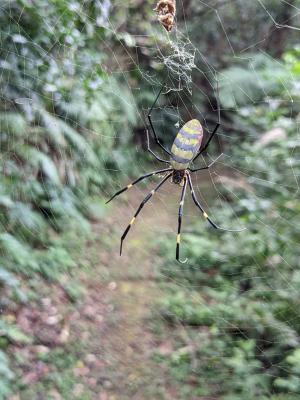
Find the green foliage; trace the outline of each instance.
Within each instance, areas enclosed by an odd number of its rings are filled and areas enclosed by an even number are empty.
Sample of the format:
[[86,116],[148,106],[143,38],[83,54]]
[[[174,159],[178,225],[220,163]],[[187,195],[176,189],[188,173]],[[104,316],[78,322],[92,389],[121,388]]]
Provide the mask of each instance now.
[[[226,233],[220,234],[208,227],[204,229],[202,223],[192,228],[196,231],[184,236],[183,248],[190,262],[184,266],[174,266],[173,239],[160,246],[168,256],[163,267],[163,276],[169,276],[172,282],[179,282],[180,286],[168,285],[166,297],[160,302],[160,312],[173,326],[178,323],[186,325],[193,348],[192,353],[178,359],[176,351],[170,356],[168,361],[177,379],[184,383],[187,390],[196,395],[219,396],[223,399],[240,399],[269,398],[271,392],[283,392],[283,399],[289,393],[292,397],[300,394],[299,350],[300,346],[299,289],[299,268],[300,251],[298,243],[300,220],[297,177],[300,173],[300,145],[297,139],[297,121],[284,114],[283,98],[277,96],[275,90],[273,100],[277,105],[269,115],[267,105],[254,106],[248,105],[249,114],[261,114],[261,126],[269,129],[281,127],[285,130],[287,138],[274,140],[264,145],[260,141],[242,144],[235,151],[233,166],[247,175],[247,190],[234,188],[234,196],[225,188],[220,190],[232,204],[232,211],[227,207],[212,207],[214,219],[229,227],[238,221],[249,229],[238,234]],[[186,383],[191,374],[197,386],[193,388]],[[286,63],[287,75],[294,65]],[[239,118],[247,118],[242,111]],[[273,84],[278,77],[275,72]],[[295,105],[294,117],[298,111]]]
[[220,99],[225,108],[236,108],[257,103],[264,100],[265,96],[280,93],[282,99],[289,94],[288,90],[292,87],[290,83],[291,77],[289,70],[281,63],[277,60],[263,55],[254,54],[249,56],[249,62],[239,65],[235,65],[223,71],[220,75],[220,82],[219,86],[220,92]]
[[6,338],[9,342],[21,344],[26,344],[31,343],[31,339],[26,335],[17,327],[15,325],[9,324],[4,321],[0,321],[0,334],[1,338]]
[[3,400],[9,395],[11,391],[10,387],[10,383],[14,377],[14,374],[9,367],[8,359],[4,352],[0,349],[0,399]]
[[[49,1],[3,0],[0,9],[0,93],[0,153],[1,161],[0,192],[0,268],[1,309],[7,309],[13,300],[26,300],[14,272],[26,277],[38,273],[48,280],[58,279],[62,271],[72,273],[76,265],[76,252],[89,232],[89,218],[97,209],[103,210],[99,196],[112,180],[112,170],[124,171],[126,175],[134,170],[136,150],[130,143],[138,112],[153,101],[153,88],[148,82],[164,81],[166,72],[157,56],[169,43],[159,24],[154,25],[153,2],[147,1],[137,3],[128,0],[111,7],[117,29],[105,28],[105,2],[72,0]],[[258,2],[215,2],[217,13],[211,12],[203,2],[194,0],[186,2],[184,12],[178,7],[179,32],[182,27],[199,51],[196,56],[197,72],[207,70],[202,54],[217,70],[224,69],[219,76],[222,108],[240,108],[240,114],[233,116],[225,111],[225,120],[237,131],[244,131],[258,138],[258,132],[272,126],[282,126],[288,133],[288,140],[264,148],[245,146],[236,153],[238,167],[242,170],[259,171],[258,175],[247,180],[255,192],[241,195],[235,213],[243,224],[252,227],[248,232],[238,235],[224,234],[220,240],[219,235],[208,230],[203,234],[186,234],[185,242],[190,264],[185,268],[176,269],[170,259],[166,259],[163,273],[182,282],[187,290],[172,289],[162,301],[161,312],[172,325],[179,321],[189,326],[194,343],[192,352],[185,346],[175,350],[169,360],[177,380],[185,382],[188,375],[196,375],[196,395],[207,396],[217,393],[228,399],[266,398],[273,389],[284,394],[270,397],[277,400],[289,398],[287,392],[299,393],[299,347],[300,323],[297,294],[300,288],[300,277],[296,267],[300,255],[295,238],[299,235],[299,205],[294,188],[299,168],[299,145],[295,135],[296,127],[285,101],[290,93],[297,95],[298,89],[289,78],[291,74],[299,77],[299,48],[291,48],[279,63],[265,55],[280,56],[287,41],[284,28],[274,30],[274,23]],[[61,389],[63,397],[69,396],[74,382],[73,369],[76,359],[65,359],[63,350],[54,357],[57,369],[44,380],[50,391],[56,383]],[[210,116],[211,108],[203,93],[211,97],[211,89],[196,72],[193,81],[201,90],[194,91],[194,102]],[[271,0],[264,3],[276,21],[291,21],[294,10],[281,2]],[[12,375],[5,355],[0,351],[0,398],[8,394]],[[23,342],[27,340],[16,327],[1,322],[3,349],[10,342]],[[82,294],[81,286],[71,282],[64,289],[74,303]],[[168,139],[177,117],[168,112],[163,128]],[[254,36],[261,44],[261,55],[245,53]],[[221,211],[215,216],[228,225],[233,221],[233,213]],[[255,103],[264,102],[266,95],[273,96],[276,104],[271,108],[266,106],[254,107]],[[141,90],[132,92],[127,84],[134,86],[146,73],[148,78],[141,86]],[[223,29],[215,24],[216,14],[230,33],[230,47]],[[290,34],[289,44],[298,39],[296,30]],[[184,387],[186,398],[193,398],[194,392]],[[117,77],[126,74],[126,85]],[[299,111],[294,103],[292,117]],[[246,58],[232,57],[233,51]],[[90,203],[93,197],[98,203],[96,207]],[[43,393],[43,383],[36,391]],[[197,288],[205,286],[200,295]],[[288,292],[287,281],[293,290]],[[264,218],[265,228],[260,222]]]
[[19,272],[24,272],[32,270],[38,270],[38,266],[34,260],[33,260],[31,251],[30,247],[18,240],[13,236],[7,233],[2,233],[0,238],[1,253],[5,258],[10,260],[12,264],[14,264],[16,268],[20,268]]
[[[22,395],[24,399],[29,399],[37,393],[41,392],[51,397],[51,393],[54,387],[62,397],[68,399],[74,396],[73,391],[77,383],[80,382],[79,377],[75,375],[74,370],[83,363],[79,359],[78,361],[77,354],[78,349],[74,348],[66,354],[66,350],[61,348],[56,348],[49,352],[39,354],[39,358],[42,362],[51,366],[50,371],[39,381],[32,384],[24,388],[21,382],[19,382],[19,386],[22,390]],[[88,387],[86,391],[89,391]],[[81,397],[85,399],[86,397]]]
[[275,386],[286,391],[291,392],[300,393],[300,348],[294,350],[290,355],[286,357],[285,362],[288,373],[285,378],[277,378],[275,381]]
[[0,294],[1,292],[0,301],[0,307],[4,308],[5,307],[9,304],[10,300],[10,299],[17,300],[23,302],[26,300],[26,297],[22,291],[18,280],[13,274],[9,272],[5,269],[0,267]]
[[[98,194],[102,186],[110,180],[106,171],[107,165],[117,167],[118,154],[113,151],[117,147],[116,136],[122,137],[122,146],[126,146],[133,126],[136,122],[136,112],[129,88],[120,89],[120,83],[113,77],[109,77],[101,67],[109,57],[98,44],[110,37],[110,33],[103,29],[100,21],[101,9],[92,1],[82,9],[80,1],[69,1],[52,2],[40,0],[34,4],[21,0],[3,2],[0,9],[1,37],[0,62],[0,88],[2,99],[0,110],[0,133],[2,173],[0,180],[1,229],[0,234],[2,264],[25,274],[35,271],[40,272],[46,277],[57,276],[58,264],[71,265],[70,257],[58,246],[53,244],[53,231],[62,232],[69,228],[69,221],[80,226],[83,232],[88,232],[89,209],[85,203],[86,196]],[[43,257],[41,249],[47,249]],[[126,168],[127,160],[121,166]],[[38,251],[31,250],[38,247]]]
[[[33,2],[25,0],[1,1],[0,14],[0,91],[1,95],[0,116],[0,152],[1,166],[0,187],[0,307],[3,314],[15,306],[14,301],[26,301],[26,297],[14,273],[26,278],[39,274],[47,280],[58,280],[62,272],[71,273],[76,265],[75,256],[83,241],[90,233],[89,219],[102,206],[91,207],[90,198],[98,197],[111,178],[108,169],[131,168],[127,157],[121,157],[131,138],[133,127],[136,123],[136,107],[128,86],[124,87],[114,75],[108,76],[105,70],[111,61],[107,52],[107,39],[113,44],[114,34],[103,28],[102,14],[105,10],[99,2],[89,1],[83,8],[81,1],[56,1],[40,0]],[[0,320],[1,349],[5,350],[12,343],[25,346],[30,340],[15,326]],[[0,399],[4,398],[9,392],[10,383],[14,376],[9,368],[7,357],[0,351]],[[75,302],[83,294],[80,286],[70,282],[65,289],[70,299]],[[74,379],[70,370],[70,385],[66,385],[67,374],[62,378],[59,372],[54,380],[58,381],[68,395]]]
[[83,286],[78,283],[75,282],[71,282],[64,286],[64,289],[67,295],[71,302],[75,303],[80,300],[83,296],[84,292],[84,290]]

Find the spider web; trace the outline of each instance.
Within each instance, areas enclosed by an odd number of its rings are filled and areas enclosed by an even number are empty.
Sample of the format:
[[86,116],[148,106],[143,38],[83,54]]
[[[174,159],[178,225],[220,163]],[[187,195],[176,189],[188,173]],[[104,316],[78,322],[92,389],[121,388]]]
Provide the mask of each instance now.
[[[185,105],[185,99],[183,94],[185,90],[192,96],[195,91],[200,91],[211,107],[212,111],[216,111],[215,104],[200,87],[194,87],[193,78],[197,73],[204,76],[210,87],[214,89],[216,95],[216,82],[220,82],[218,86],[231,85],[231,81],[229,76],[218,71],[215,66],[209,63],[204,53],[200,51],[190,38],[187,31],[179,31],[176,27],[173,35],[166,35],[166,42],[170,46],[164,50],[157,44],[157,55],[159,62],[164,63],[168,79],[168,86],[165,93],[175,92],[181,103],[181,110]],[[140,228],[134,227],[137,236],[144,228],[158,236],[163,241],[165,237],[174,236],[174,253],[175,251],[175,237],[177,229],[177,219],[179,192],[165,185],[156,199],[148,206],[150,210],[139,216]],[[228,149],[216,169],[207,175],[214,193],[208,195],[200,189],[203,182],[203,175],[193,176],[193,181],[197,188],[197,194],[208,213],[213,218],[215,208],[229,208],[234,216],[234,204],[224,202],[224,188],[236,201],[241,200],[240,195],[229,187],[221,188],[217,182],[222,181],[223,171],[228,168],[247,178],[255,184],[261,181],[262,170],[245,169],[241,170],[236,166]],[[238,61],[248,59],[249,67],[260,80],[258,68],[250,52],[259,52],[273,61],[276,60],[262,49],[262,45],[267,38],[258,38],[254,36],[251,42],[241,49],[236,49],[231,37],[230,32],[223,21],[223,10],[215,1],[215,6],[211,6],[210,2],[199,1],[207,11],[215,14],[216,29],[223,32],[227,42],[227,47],[224,51]],[[296,11],[290,19],[282,22],[276,21],[268,7],[267,2],[257,1],[265,12],[266,20],[271,19],[275,30],[285,28],[292,30],[299,30],[298,23],[299,8],[288,2],[282,2]],[[240,89],[248,98],[248,104],[252,105],[265,104],[271,113],[276,107],[276,102],[264,87],[262,82],[260,82],[264,95],[262,100],[257,100],[253,98],[250,90],[241,85]],[[165,112],[174,123],[175,130],[185,122],[180,116],[175,117],[180,107],[174,108],[174,104],[161,107],[157,105],[155,116],[155,121],[158,125],[162,117],[158,113]],[[282,99],[279,101],[292,111],[295,95],[291,86],[283,79],[281,83]],[[183,231],[190,231],[194,229],[196,210],[187,200],[184,214]],[[271,235],[277,237],[281,234],[277,230],[277,220],[272,225],[268,225],[265,221],[254,216],[254,223],[257,230],[266,232],[265,238]],[[277,269],[279,260],[293,269],[284,256],[289,246],[298,246],[300,241],[287,243],[285,249],[273,259],[269,260],[270,267]],[[257,281],[263,280],[265,267],[253,253],[252,261],[249,265],[249,271],[261,271],[261,275],[256,275],[252,278]],[[295,294],[295,288],[288,283],[283,273],[279,273],[278,284],[274,286],[270,283],[270,293],[286,288]],[[179,318],[175,316],[179,329],[183,332],[185,345],[193,348],[195,339]],[[208,131],[212,126],[201,109],[197,104],[192,105]],[[221,125],[218,135],[220,139],[224,137],[234,145],[234,135]],[[286,173],[295,178],[295,185],[293,195],[295,200],[299,192],[299,183],[292,166]],[[229,108],[232,113],[240,112],[247,114],[247,107],[241,107],[237,102]],[[152,76],[143,76],[153,84],[154,93],[158,91],[161,83]],[[224,336],[227,329],[238,328],[225,318],[221,318],[224,323]],[[133,205],[131,196],[128,206],[131,216],[135,211],[139,200]],[[172,283],[180,291],[185,283],[175,278]],[[240,256],[237,248],[234,264],[238,270],[240,266]],[[283,213],[277,218],[288,226],[290,222]],[[237,215],[232,221],[232,227],[242,226]],[[257,345],[255,351],[264,358],[264,349]],[[250,133],[242,139],[252,144],[253,138]],[[149,218],[149,212],[155,221],[160,221],[159,227],[155,226]],[[208,155],[208,161],[215,158],[209,148]],[[149,257],[148,252],[143,252],[142,245],[139,249],[145,258]],[[176,270],[184,267],[173,264],[170,268]],[[173,224],[165,217],[165,213],[172,216]],[[225,352],[217,355],[221,360],[226,358]],[[270,152],[270,163],[274,161],[275,155]],[[128,241],[133,240],[134,230],[131,231]],[[274,182],[266,179],[265,184],[272,186]],[[271,365],[268,373],[272,378],[272,368],[277,365]],[[196,60],[201,60],[202,68],[198,67]],[[195,290],[204,291],[201,286],[195,286]],[[292,325],[294,320],[286,320],[287,325]],[[291,156],[296,150],[295,146],[290,149]],[[181,252],[185,254],[184,238]],[[194,304],[198,301],[196,296],[192,295]],[[290,74],[289,79],[295,83],[295,78]],[[285,335],[284,331],[279,329],[279,335]],[[213,197],[215,201],[213,207],[210,201]],[[289,368],[286,364],[287,372],[292,372]],[[260,202],[262,199],[253,194]],[[245,340],[252,338],[244,335]],[[268,243],[261,243],[266,248]],[[162,138],[165,132],[160,132]],[[165,296],[162,291],[161,297]],[[287,349],[286,355],[290,354]],[[139,199],[143,197],[142,193]]]
[[[248,43],[245,48],[237,50],[231,40],[230,34],[223,21],[222,9],[217,7],[213,7],[207,3],[200,1],[203,6],[215,13],[216,29],[222,30],[226,38],[228,47],[226,50],[235,60],[244,60],[248,57],[250,69],[255,73],[257,72],[257,79],[260,79],[254,59],[251,54],[245,53],[249,50],[259,52],[270,59],[275,60],[261,48],[262,43],[266,40],[265,36],[261,41],[254,37],[252,43]],[[221,169],[221,173],[218,169],[209,174],[212,186],[215,190],[215,195],[219,202],[218,206],[223,208],[228,206],[222,201],[224,197],[224,193],[215,182],[222,179],[222,169],[227,167],[238,172],[242,176],[246,177],[252,182],[259,185],[260,175],[263,171],[258,169],[256,171],[250,170],[239,170],[232,162],[230,153],[225,153],[224,161],[220,161]],[[300,27],[292,25],[293,22],[298,22],[299,8],[288,2],[283,2],[288,6],[292,7],[295,11],[294,15],[288,20],[281,22],[276,21],[268,7],[266,2],[258,1],[265,12],[267,17],[274,23],[274,29],[279,29],[286,28],[297,31]],[[255,224],[259,231],[265,231],[266,243],[261,243],[263,247],[267,248],[267,238],[271,236],[279,237],[280,233],[277,227],[279,220],[288,226],[290,225],[289,218],[285,219],[285,213],[284,211],[272,225],[268,225],[263,219],[257,218]],[[219,72],[211,65],[206,60],[205,56],[197,49],[195,49],[195,54],[200,59],[204,59],[207,67],[206,71],[200,71],[196,65],[192,67],[198,72],[218,79],[220,86],[224,85],[231,85],[230,76]],[[263,89],[264,97],[261,101],[256,100],[252,97],[251,90],[247,91],[241,84],[240,89],[248,98],[248,104],[256,105],[265,103],[270,111],[276,109],[276,102],[264,87]],[[287,81],[281,79],[283,97],[278,101],[290,108],[292,116],[292,110],[296,95]],[[274,258],[269,260],[270,267],[277,269],[279,260],[290,268],[295,268],[285,259],[285,255],[289,250],[289,246],[298,246],[299,242],[295,237],[295,241],[286,244],[286,248]],[[295,294],[295,287],[289,284],[283,273],[279,272],[277,284],[273,285],[270,282],[270,293],[288,287],[291,292]],[[265,265],[261,263],[253,252],[252,262],[249,263],[249,270],[257,271],[261,271],[261,275],[256,275],[252,278],[257,281],[263,280]],[[192,347],[195,339],[191,332],[185,328],[180,319],[175,314],[174,318],[186,335],[185,344]],[[198,177],[192,177],[195,180],[199,179],[198,194],[205,209],[213,211],[209,201],[201,189],[201,179],[198,174]],[[294,177],[295,186],[292,195],[294,201],[297,197],[299,192],[299,185],[298,178],[292,167],[286,173]],[[185,213],[185,226],[192,227],[194,222],[193,210],[189,206]],[[225,324],[224,335],[227,329],[240,329],[225,318],[219,317],[223,321],[216,324],[219,325]],[[247,114],[247,107],[243,108],[239,106],[237,101],[231,108],[231,112],[239,112]],[[227,140],[231,141],[231,137],[222,124],[217,137],[226,136]],[[255,350],[260,356],[264,357],[264,349],[258,345]],[[238,250],[234,263],[238,270],[240,265],[239,260],[240,258]],[[232,195],[233,199],[240,199],[238,195],[232,191],[227,186],[226,190]],[[195,106],[199,115],[206,126],[206,119],[199,109]],[[175,280],[174,284],[180,290],[182,283],[180,280]],[[269,156],[270,164],[274,163],[274,159],[275,155],[271,152]],[[249,133],[248,138],[245,135],[243,141],[249,140],[249,144],[253,139]],[[267,180],[263,183],[274,187],[275,183]],[[290,82],[295,83],[295,78],[291,73],[289,77]],[[290,151],[291,156],[296,151],[296,147],[291,146]],[[232,222],[234,226],[239,226],[238,217]],[[284,321],[289,325],[293,326],[294,319]],[[193,291],[192,297],[195,305],[197,301],[197,297]],[[226,359],[226,351],[222,354],[217,356]],[[203,291],[203,287],[200,286],[195,288],[196,290]],[[211,149],[209,149],[208,158],[213,158],[210,153]],[[195,340],[201,340],[201,335],[198,335]],[[176,211],[174,211],[173,219],[176,220]],[[243,334],[245,339],[252,339],[248,336]],[[291,370],[286,369],[287,373],[292,373],[292,367]],[[254,194],[258,201],[263,200]],[[272,365],[269,370],[270,371],[277,365]],[[173,67],[171,73],[176,73]],[[271,199],[265,198],[266,203]],[[193,363],[193,356],[191,356],[191,363]],[[284,335],[283,330],[279,335]],[[262,88],[264,82],[260,82]],[[242,395],[236,398],[244,398]],[[172,266],[177,269],[181,267]],[[187,298],[190,294],[186,292]],[[175,228],[172,235],[175,235]],[[240,235],[247,235],[247,232]],[[209,305],[206,310],[209,311]],[[290,354],[287,349],[287,355]],[[219,372],[222,373],[222,367]],[[166,200],[169,204],[170,200]],[[195,369],[197,372],[197,365]]]
[[[123,49],[128,61],[128,69],[118,52],[99,36],[99,41],[107,48],[107,54],[114,60],[113,67],[106,66],[107,76],[116,76],[127,87],[132,101],[129,106],[138,117],[140,126],[145,127],[144,117],[152,103],[146,103],[143,110],[136,108],[135,97],[140,93],[140,89],[132,84],[131,75],[134,70],[153,90],[153,99],[163,83],[155,69],[155,65],[163,65],[166,73],[165,91],[167,104],[162,106],[160,98],[153,112],[154,123],[161,138],[170,137],[163,122],[166,115],[170,121],[170,128],[174,136],[186,119],[180,115],[180,110],[185,110],[184,115],[198,115],[206,131],[211,131],[217,119],[216,96],[218,96],[217,87],[231,86],[230,76],[221,72],[209,62],[206,56],[191,39],[187,28],[188,22],[184,14],[183,2],[177,2],[178,11],[183,15],[184,29],[176,27],[169,35],[161,28],[160,34],[164,39],[164,47],[161,40],[157,40],[157,26],[153,26],[153,33],[142,38],[137,35],[135,43],[136,51],[148,46],[153,58],[153,71],[145,72],[140,65],[138,56],[134,58],[126,49],[129,38],[120,37],[120,31],[111,14],[112,5],[109,0],[99,3],[99,16],[94,22],[115,35],[118,39],[119,48]],[[177,231],[177,217],[180,192],[175,185],[166,184],[161,189],[156,198],[148,204],[139,216],[124,245],[124,253],[128,252],[127,258],[134,251],[139,253],[139,257],[134,259],[135,263],[139,262],[148,266],[151,259],[150,265],[163,280],[163,274],[156,268],[161,259],[150,252],[143,242],[137,242],[139,235],[144,238],[143,231],[146,229],[150,238],[158,237],[161,242],[170,237],[174,237],[174,258],[175,256],[175,239]],[[230,143],[236,147],[236,136],[227,130],[226,124],[221,126],[218,132],[216,142],[223,138],[229,143],[223,157],[211,172],[192,176],[197,195],[205,209],[214,221],[215,210],[219,208],[227,209],[234,217],[230,228],[243,226],[236,213],[234,202],[224,202],[226,190],[236,201],[242,201],[241,195],[225,184],[224,171],[237,172],[239,176],[256,183],[261,180],[262,171],[250,169],[238,169],[230,152]],[[228,46],[222,50],[235,60],[248,60],[251,70],[260,78],[258,67],[250,52],[262,53],[273,61],[277,61],[262,49],[262,45],[266,38],[255,37],[242,49],[237,49],[233,40],[230,29],[224,23],[226,2],[197,0],[197,6],[201,6],[204,12],[213,13],[216,30],[223,33]],[[147,192],[144,186],[137,185],[133,190],[134,194],[126,193],[122,199],[122,210],[126,210],[126,216],[117,210],[112,222],[115,230],[121,234],[132,217],[138,205]],[[292,31],[300,31],[298,24],[300,9],[296,2],[281,0],[279,1],[295,11],[288,21],[276,21],[266,1],[256,0],[264,11],[265,21],[271,21],[275,30],[286,28]],[[181,252],[185,255],[186,247],[184,236],[185,232],[196,230],[195,220],[199,215],[198,210],[187,199],[183,219]],[[113,183],[103,191],[106,198],[133,178],[125,174],[120,161],[120,166],[115,173]],[[275,101],[262,84],[264,95],[263,100],[257,100],[241,85],[240,90],[248,97],[250,105],[267,104],[271,113]],[[282,80],[282,96],[281,103],[292,111],[295,95],[290,85]],[[36,95],[29,91],[27,96],[13,99],[25,112],[30,113]],[[272,226],[253,216],[256,229],[265,231],[276,237],[281,234],[276,229],[276,220]],[[203,101],[210,105],[211,111],[210,115],[215,115],[214,121],[210,120],[199,106],[191,101],[196,93],[201,94]],[[227,109],[223,105],[221,96],[221,113],[248,113],[249,109],[236,104]],[[210,98],[203,88],[194,83],[194,75],[201,76],[214,94],[214,99]],[[286,173],[294,177],[294,200],[299,194],[299,182],[292,165]],[[282,287],[270,287],[270,292],[288,288],[294,293],[296,289],[287,282],[282,274]],[[202,158],[203,163],[211,161],[218,156],[215,147],[210,147],[206,158]],[[178,320],[178,324],[184,333],[187,344],[193,342],[188,329]],[[264,271],[265,267],[254,254],[252,260],[256,271]],[[64,53],[70,48],[58,40],[55,45]],[[287,225],[294,223],[287,219],[284,212],[277,217]],[[116,128],[113,133],[116,141],[122,141],[122,133]],[[254,139],[250,133],[242,139],[252,145]],[[283,263],[287,263],[284,250],[278,255]],[[122,96],[112,89],[109,95],[118,98]],[[239,267],[239,249],[237,249],[235,266]],[[181,289],[184,283],[174,280],[173,284]],[[276,269],[278,260],[270,260],[271,267]],[[141,175],[149,171],[143,166],[138,170]],[[224,333],[230,323],[224,317]],[[105,142],[106,134],[102,132],[96,132]],[[162,167],[154,160],[152,170]],[[291,156],[296,152],[296,145],[289,149]],[[154,181],[146,183],[150,191],[154,186]],[[137,145],[136,152],[143,155],[144,151]],[[274,161],[276,154],[270,153],[270,163]],[[267,179],[263,182],[271,187],[274,183]],[[299,240],[294,241],[286,246],[299,245]],[[31,61],[18,55],[21,61],[26,63]],[[82,126],[78,123],[78,130],[86,131],[86,127]],[[209,193],[207,197],[203,189],[203,182]],[[122,2],[115,2],[114,7],[122,6]],[[132,270],[137,274],[138,267],[133,265]],[[113,173],[108,168],[100,173]],[[10,146],[14,149],[14,140],[12,136]],[[178,266],[174,263],[174,270],[185,267]],[[123,271],[125,277],[132,272]],[[261,277],[257,274],[254,278],[259,281]],[[80,12],[84,13],[84,1]],[[164,292],[161,288],[160,296],[164,297]],[[49,97],[53,89],[49,86]],[[24,68],[24,72],[28,73],[28,68]],[[153,143],[152,149],[157,151]],[[296,79],[290,76],[292,82]],[[262,352],[259,347],[256,352]],[[217,357],[222,358],[221,352]],[[55,26],[48,28],[55,30]],[[203,289],[198,287],[199,293]],[[56,23],[60,23],[59,17]]]

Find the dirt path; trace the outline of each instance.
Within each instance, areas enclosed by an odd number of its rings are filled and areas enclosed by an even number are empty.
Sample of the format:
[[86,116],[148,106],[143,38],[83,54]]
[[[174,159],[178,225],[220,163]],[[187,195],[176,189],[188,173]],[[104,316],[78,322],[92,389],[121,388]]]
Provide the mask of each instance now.
[[[175,251],[178,209],[180,189],[170,183],[166,183],[144,208],[131,229],[123,246],[123,256],[119,256],[120,237],[145,195],[156,185],[150,181],[146,189],[137,186],[117,198],[107,207],[105,216],[93,225],[93,238],[85,245],[83,255],[80,249],[73,249],[73,259],[78,253],[78,259],[72,271],[60,276],[59,282],[49,282],[36,276],[23,281],[29,295],[29,301],[3,315],[6,321],[21,331],[11,331],[14,338],[9,349],[16,378],[10,400],[130,400],[184,400],[186,396],[171,377],[166,364],[158,361],[162,356],[172,354],[179,336],[181,342],[190,344],[181,326],[177,331],[160,322],[152,313],[157,307],[157,300],[164,298],[163,286],[161,285],[159,245],[165,238],[174,237],[174,267],[178,267],[175,261]],[[183,233],[187,232],[197,213],[189,195],[184,206]],[[202,175],[196,183],[205,192],[204,206],[209,199],[209,190]],[[184,233],[183,236],[182,257],[185,252]]]
[[[56,400],[80,399],[85,400],[158,400],[181,399],[170,377],[166,365],[155,361],[153,356],[157,352],[161,354],[173,350],[168,348],[168,332],[163,332],[161,342],[153,331],[154,320],[151,315],[151,310],[158,299],[164,297],[159,280],[160,276],[159,267],[161,262],[157,249],[158,242],[172,234],[174,238],[174,251],[177,225],[178,202],[180,195],[178,188],[169,183],[164,186],[159,193],[143,210],[129,234],[124,246],[122,258],[119,254],[120,237],[139,204],[148,191],[140,188],[132,189],[111,204],[104,219],[93,225],[94,237],[86,246],[83,260],[77,260],[81,268],[76,267],[74,278],[66,277],[66,282],[50,284],[41,280],[33,284],[37,287],[38,299],[25,305],[10,316],[10,320],[14,319],[19,327],[33,339],[29,344],[12,346],[11,353],[17,355],[16,372],[20,379],[11,400],[51,399]],[[84,294],[76,304],[70,303],[70,294],[66,288],[75,279],[84,289]],[[195,212],[189,213],[189,201],[185,210],[184,226],[187,227]],[[150,189],[155,185],[150,183]]]
[[[165,196],[173,188],[170,184],[162,193],[162,197],[156,199],[146,208],[130,233],[124,247],[124,255],[119,257],[119,243],[122,232],[128,223],[134,210],[147,192],[143,190],[131,190],[126,197],[112,204],[104,224],[98,223],[94,225],[94,231],[98,239],[91,245],[89,258],[94,266],[92,274],[85,277],[87,290],[87,295],[78,317],[73,320],[73,331],[75,336],[80,337],[80,332],[88,332],[88,337],[81,337],[82,342],[87,342],[85,353],[96,356],[97,362],[91,363],[89,375],[99,394],[97,398],[102,400],[125,399],[151,400],[158,399],[175,399],[174,390],[171,386],[166,368],[153,360],[153,355],[159,345],[150,330],[151,308],[158,297],[162,295],[157,277],[158,273],[159,258],[156,252],[154,239],[161,229],[171,233],[174,222],[175,203],[170,214],[166,212]],[[95,361],[93,356],[90,356],[90,361]]]
[[[38,294],[27,303],[5,316],[7,321],[15,323],[18,328],[28,336],[28,340],[19,339],[9,347],[17,379],[10,400],[74,400],[125,400],[129,399],[146,400],[163,400],[176,399],[166,368],[153,360],[153,356],[160,344],[151,331],[151,307],[162,294],[158,280],[160,259],[155,248],[157,244],[156,237],[163,238],[165,233],[172,232],[177,205],[171,213],[172,205],[167,204],[167,196],[172,187],[170,183],[162,190],[162,194],[146,206],[124,245],[124,255],[120,259],[119,252],[120,237],[138,205],[148,191],[139,188],[131,191],[110,206],[104,219],[93,225],[94,237],[86,246],[83,256],[79,259],[73,276],[66,275],[61,277],[59,282],[48,282],[36,277],[28,283],[31,293]],[[76,281],[85,292],[78,298],[70,302],[70,297],[77,297]]]

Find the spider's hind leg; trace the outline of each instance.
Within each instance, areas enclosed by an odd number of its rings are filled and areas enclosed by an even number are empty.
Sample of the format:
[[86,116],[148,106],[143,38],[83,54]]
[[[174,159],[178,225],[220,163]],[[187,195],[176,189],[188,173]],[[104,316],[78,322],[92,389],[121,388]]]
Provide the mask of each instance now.
[[207,214],[202,207],[197,198],[195,194],[191,179],[190,175],[188,173],[188,181],[191,192],[192,197],[195,204],[200,210],[202,213],[205,219],[216,229],[224,231],[233,232],[240,232],[246,229],[247,228],[237,229],[229,229],[223,228],[214,223]]
[[122,253],[123,242],[125,239],[130,229],[138,215],[144,206],[150,199],[154,194],[156,192],[157,192],[160,187],[170,178],[171,174],[171,173],[166,176],[163,179],[144,199],[138,208],[134,216],[125,230],[121,238],[120,249],[120,255],[121,257]]
[[183,209],[186,192],[187,184],[187,178],[185,177],[181,196],[179,209],[178,214],[178,230],[176,244],[176,260],[179,262],[183,264],[187,262],[187,258],[183,261],[180,260],[180,242],[181,236],[180,238],[182,219],[183,213]]

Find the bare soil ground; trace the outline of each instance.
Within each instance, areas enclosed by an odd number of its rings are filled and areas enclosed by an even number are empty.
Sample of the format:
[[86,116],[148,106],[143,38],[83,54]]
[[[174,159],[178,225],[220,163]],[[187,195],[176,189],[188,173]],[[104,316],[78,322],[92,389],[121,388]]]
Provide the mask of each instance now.
[[[26,283],[39,295],[17,310],[12,311],[6,318],[17,326],[32,339],[27,343],[22,341],[12,344],[10,350],[15,362],[15,370],[18,381],[9,400],[67,400],[71,399],[94,400],[167,400],[172,399],[183,400],[180,390],[170,376],[166,364],[158,362],[159,357],[172,353],[173,334],[167,326],[153,318],[152,310],[156,308],[156,301],[163,297],[160,268],[161,260],[157,250],[158,243],[171,234],[174,238],[174,259],[180,189],[168,182],[144,208],[132,228],[123,247],[123,256],[119,256],[120,237],[141,201],[155,184],[149,182],[148,189],[135,187],[110,203],[105,217],[93,225],[93,238],[86,245],[72,276],[66,276],[57,283],[46,283],[35,278]],[[197,213],[190,200],[185,203],[184,224],[185,232]],[[73,280],[80,284],[80,290],[74,286]],[[65,290],[72,285],[74,290]]]
[[136,207],[147,192],[141,189],[129,191],[124,198],[112,203],[105,220],[94,224],[95,239],[87,243],[84,256],[90,266],[79,270],[76,278],[84,289],[84,294],[76,304],[71,303],[64,289],[64,284],[53,284],[46,285],[41,281],[35,284],[42,297],[25,305],[10,316],[31,339],[30,343],[20,343],[10,346],[16,360],[15,369],[19,381],[15,393],[9,400],[30,399],[80,399],[117,400],[135,399],[142,400],[165,399],[176,399],[176,390],[172,385],[165,366],[154,361],[153,356],[155,352],[166,352],[166,346],[155,337],[151,328],[151,310],[157,298],[162,295],[158,280],[159,274],[157,269],[160,261],[156,249],[156,237],[163,238],[162,230],[167,233],[172,231],[176,225],[177,197],[167,213],[166,201],[167,195],[172,188],[170,184],[162,192],[162,197],[155,198],[145,209],[129,235],[124,247],[124,254],[120,259],[119,252],[119,239]]

